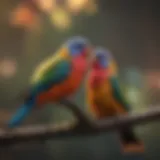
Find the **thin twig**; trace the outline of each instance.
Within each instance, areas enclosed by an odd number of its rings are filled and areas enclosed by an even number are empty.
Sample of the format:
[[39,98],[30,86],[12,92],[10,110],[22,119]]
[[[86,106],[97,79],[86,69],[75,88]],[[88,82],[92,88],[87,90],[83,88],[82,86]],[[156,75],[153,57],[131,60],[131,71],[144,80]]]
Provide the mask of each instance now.
[[90,136],[101,133],[102,132],[107,132],[116,129],[118,129],[125,125],[133,125],[151,121],[158,119],[160,119],[160,107],[156,108],[148,111],[144,113],[142,113],[130,115],[114,118],[108,119],[101,121],[97,121],[93,122],[92,128],[82,128],[76,123],[65,123],[57,125],[36,126],[26,127],[17,128],[10,131],[6,131],[2,129],[0,131],[0,144],[13,144],[21,142],[25,142],[37,140],[45,140],[51,138],[64,138],[74,136]]

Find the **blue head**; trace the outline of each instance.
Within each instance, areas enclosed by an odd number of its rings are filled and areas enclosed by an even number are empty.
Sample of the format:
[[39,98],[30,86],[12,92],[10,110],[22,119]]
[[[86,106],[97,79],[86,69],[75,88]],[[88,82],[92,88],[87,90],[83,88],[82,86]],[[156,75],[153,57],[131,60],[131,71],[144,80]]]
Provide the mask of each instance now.
[[87,57],[90,55],[91,51],[91,45],[89,41],[85,38],[81,37],[74,37],[70,39],[69,39],[66,44],[67,44],[68,50],[69,48],[69,53],[73,58],[78,56],[82,56]]
[[95,68],[99,68],[104,69],[108,67],[111,59],[111,53],[106,49],[101,47],[97,47],[99,48],[96,48],[94,52],[95,52],[95,58],[93,63],[93,67]]

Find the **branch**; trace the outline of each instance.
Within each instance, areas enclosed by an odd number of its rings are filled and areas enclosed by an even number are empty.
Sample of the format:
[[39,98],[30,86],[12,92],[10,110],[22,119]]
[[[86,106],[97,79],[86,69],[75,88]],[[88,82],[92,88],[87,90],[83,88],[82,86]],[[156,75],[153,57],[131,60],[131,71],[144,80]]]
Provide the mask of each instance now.
[[23,127],[14,129],[10,131],[6,131],[2,129],[0,131],[0,144],[12,144],[21,142],[25,142],[37,140],[46,140],[52,138],[64,138],[74,136],[89,136],[101,133],[102,132],[107,132],[113,130],[118,129],[125,125],[134,125],[139,124],[143,122],[144,123],[158,119],[160,119],[160,107],[159,107],[152,109],[144,113],[135,114],[118,117],[104,120],[102,121],[93,121],[92,124],[87,126],[79,125],[80,123],[75,122],[71,123],[65,123],[57,125],[36,126],[28,127]]

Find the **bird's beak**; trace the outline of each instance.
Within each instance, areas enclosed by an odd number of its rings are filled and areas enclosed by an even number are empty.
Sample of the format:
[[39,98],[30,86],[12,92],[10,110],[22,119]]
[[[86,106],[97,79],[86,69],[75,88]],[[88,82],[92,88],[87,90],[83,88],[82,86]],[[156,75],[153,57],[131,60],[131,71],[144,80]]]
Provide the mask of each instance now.
[[90,46],[88,47],[87,48],[87,49],[89,53],[93,52],[93,48],[94,47]]

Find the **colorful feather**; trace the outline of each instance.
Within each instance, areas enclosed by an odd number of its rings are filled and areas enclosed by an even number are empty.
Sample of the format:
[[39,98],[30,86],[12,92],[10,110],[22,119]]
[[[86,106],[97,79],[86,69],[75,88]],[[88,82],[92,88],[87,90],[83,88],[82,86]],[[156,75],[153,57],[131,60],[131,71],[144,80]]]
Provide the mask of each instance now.
[[[121,90],[120,87],[117,76],[118,76],[117,69],[114,68],[115,64],[115,61],[111,55],[107,50],[100,48],[99,50],[99,48],[95,50],[95,58],[93,61],[92,67],[90,72],[88,76],[87,83],[88,102],[90,109],[90,110],[94,115],[96,118],[101,119],[106,118],[110,116],[116,116],[123,115],[128,113],[130,109],[130,107],[123,95]],[[120,132],[120,137],[121,143],[123,146],[124,151],[128,152],[137,151],[143,151],[143,146],[140,142],[137,137],[133,132],[132,128],[128,127],[124,127]]]
[[30,90],[27,97],[25,98],[25,102],[9,122],[8,126],[10,127],[14,127],[20,124],[24,118],[28,115],[34,106],[38,105],[38,106],[52,102],[58,101],[67,97],[75,92],[79,87],[85,76],[86,72],[88,68],[88,58],[90,55],[92,50],[91,49],[91,45],[89,41],[84,38],[80,37],[75,37],[71,39],[70,39],[65,43],[64,43],[59,51],[54,55],[47,59],[38,66],[35,71],[32,77],[31,78],[31,85]]

